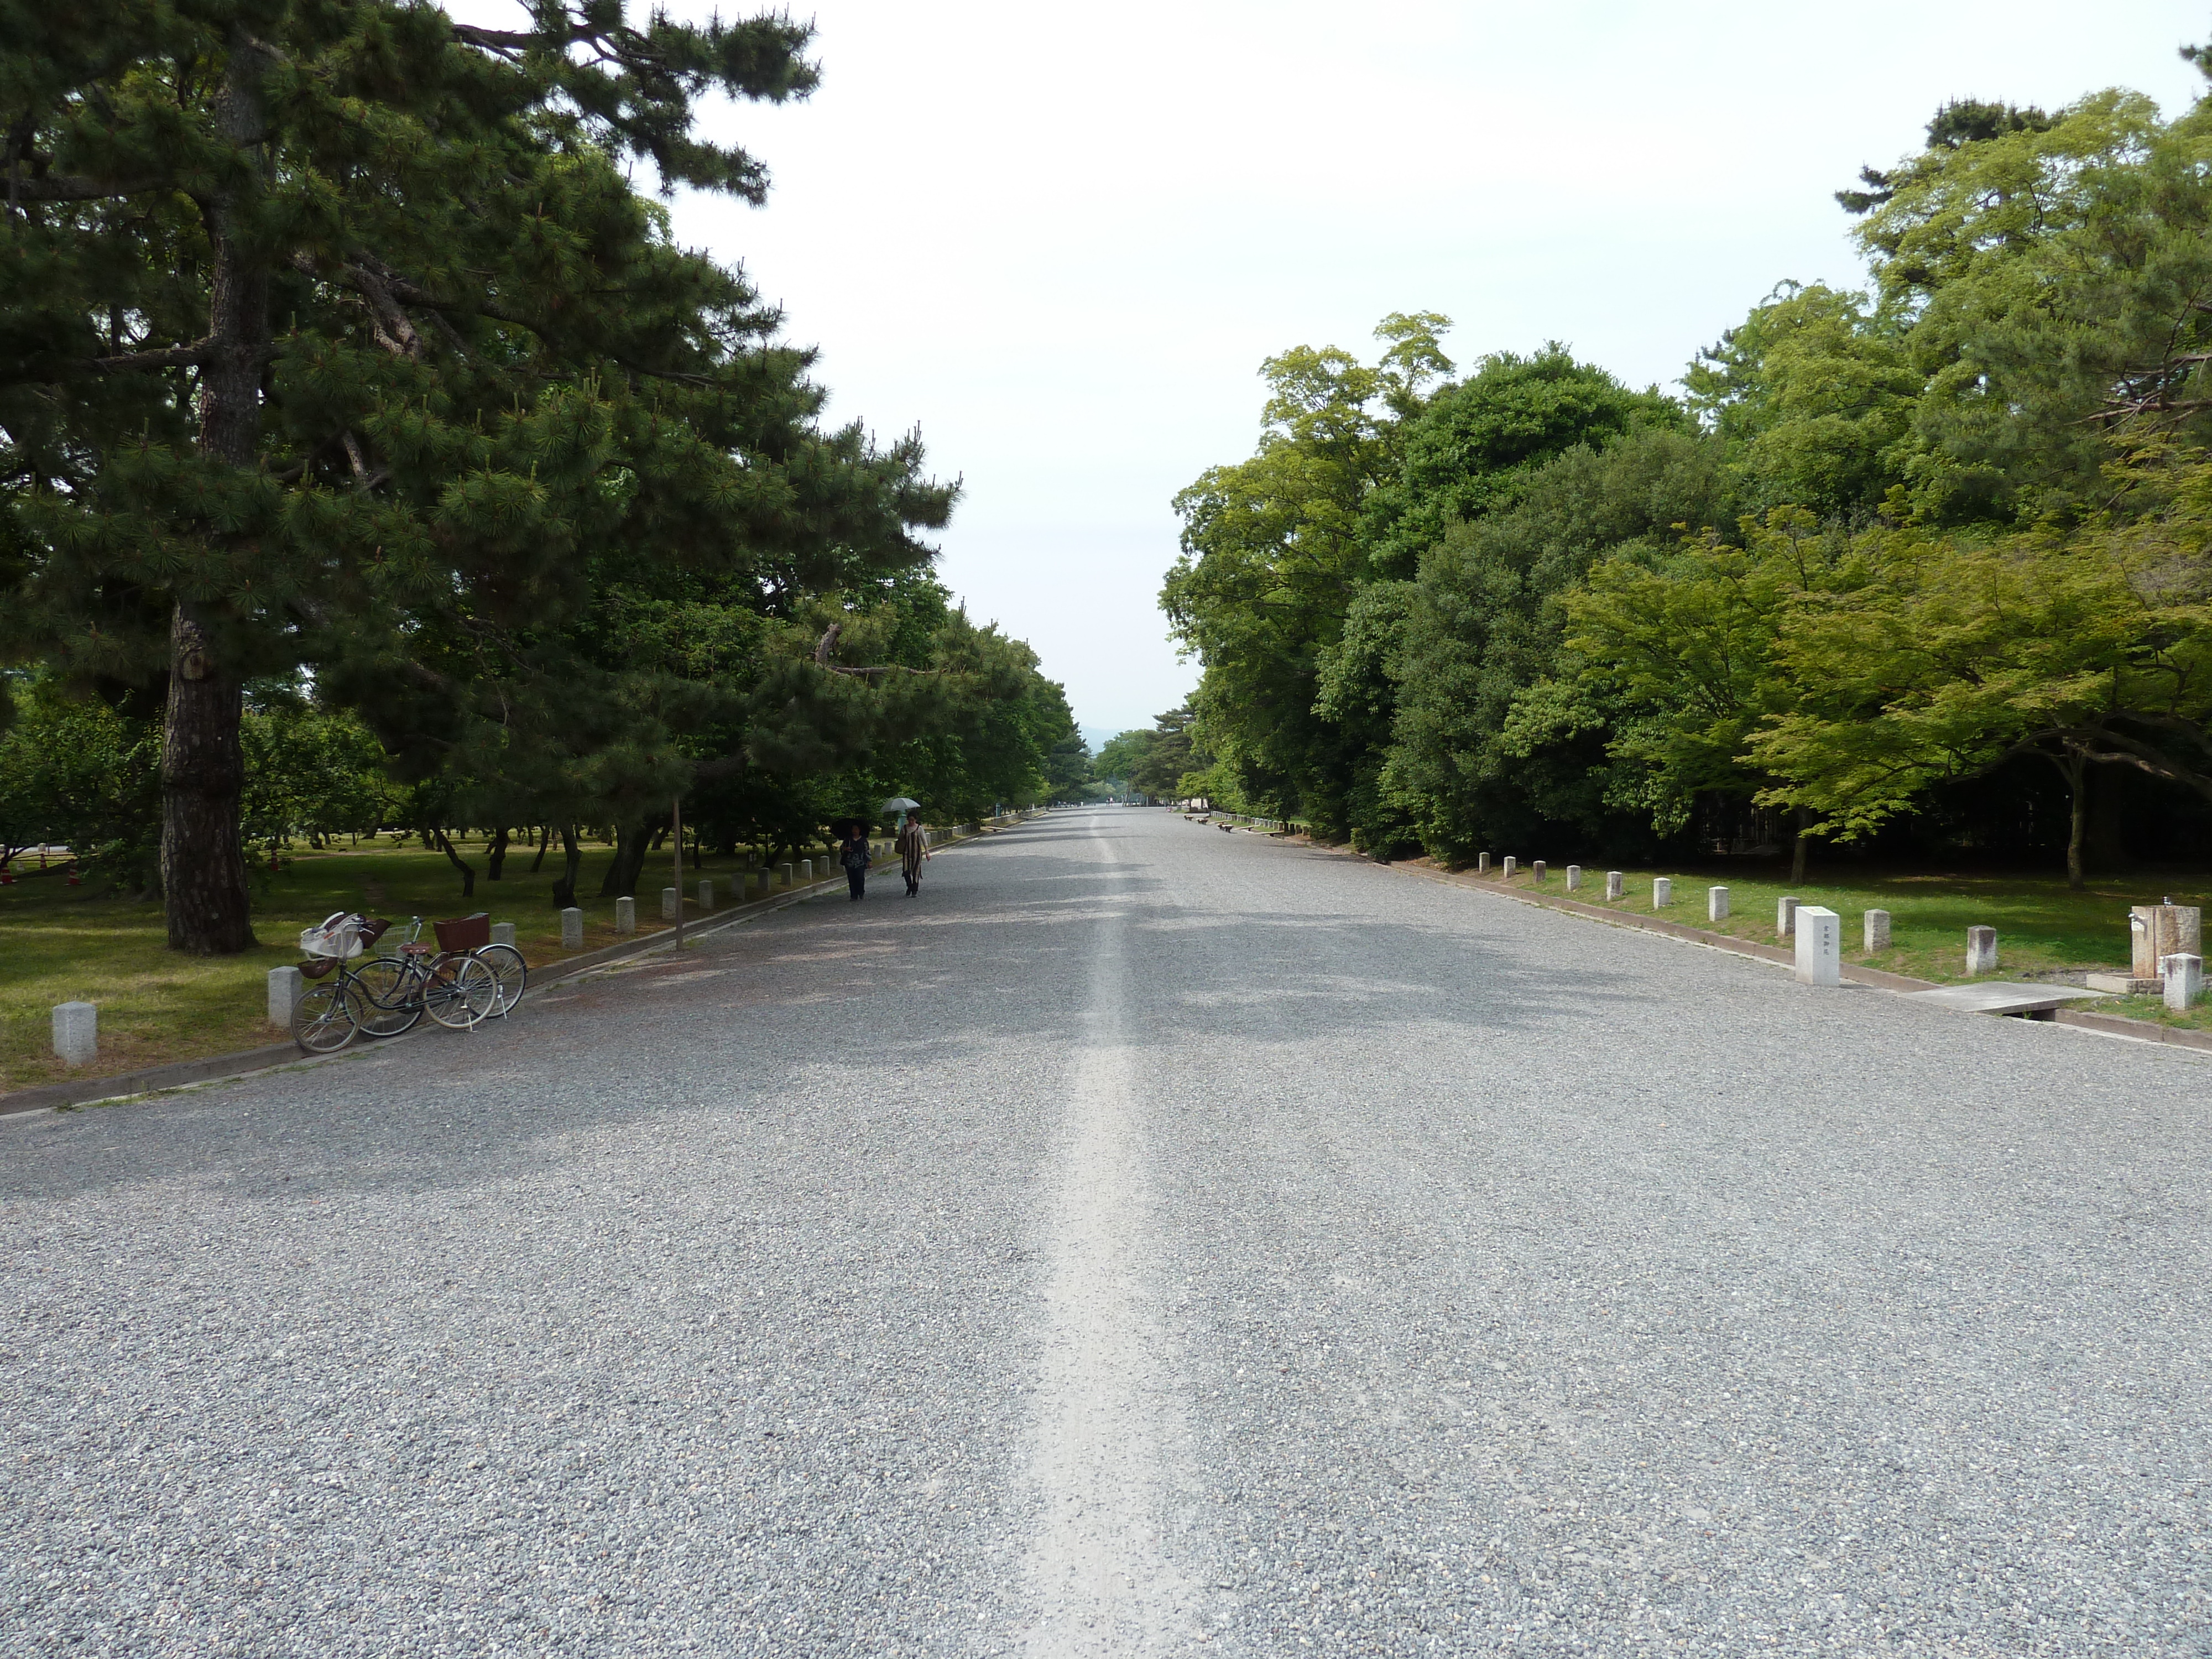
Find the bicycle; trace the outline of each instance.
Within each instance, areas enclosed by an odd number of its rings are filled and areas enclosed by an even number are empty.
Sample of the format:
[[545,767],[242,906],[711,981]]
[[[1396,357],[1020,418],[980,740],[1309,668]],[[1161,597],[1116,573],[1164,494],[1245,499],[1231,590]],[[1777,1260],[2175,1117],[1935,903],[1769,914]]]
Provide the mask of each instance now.
[[[315,981],[294,1006],[292,1029],[295,1042],[306,1053],[325,1054],[342,1050],[357,1034],[378,1037],[397,1036],[412,1029],[425,1013],[445,1028],[464,1031],[511,1006],[495,969],[471,950],[438,949],[418,942],[422,920],[416,917],[397,957],[372,957],[357,970],[345,965],[389,930],[388,921],[336,912],[319,927],[302,931],[301,946],[313,960],[301,971]],[[440,923],[441,945],[448,927],[460,925]]]
[[[433,923],[438,951],[418,942],[422,919],[414,917],[398,958],[377,958],[356,975],[367,986],[374,1011],[362,1024],[365,1036],[396,1036],[413,1028],[424,1012],[452,1029],[465,1029],[483,1018],[503,1018],[520,1002],[527,983],[527,962],[514,945],[489,944],[489,915],[479,913],[468,918]],[[478,1001],[479,982],[471,972],[465,987],[447,984],[447,975],[462,973],[459,963],[471,958],[490,970],[498,993],[491,1006],[463,1023],[459,1016]]]
[[527,984],[527,963],[521,952],[512,945],[490,943],[489,913],[480,913],[456,921],[433,924],[441,951],[471,955],[491,969],[499,984],[500,1001],[486,1018],[504,1018],[520,1000]]

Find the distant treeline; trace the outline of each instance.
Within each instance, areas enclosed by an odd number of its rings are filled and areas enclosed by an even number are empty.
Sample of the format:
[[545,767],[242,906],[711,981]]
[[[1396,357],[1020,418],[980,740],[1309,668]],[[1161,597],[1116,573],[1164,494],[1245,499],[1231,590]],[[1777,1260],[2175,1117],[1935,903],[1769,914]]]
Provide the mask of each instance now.
[[1173,793],[1206,795],[1382,852],[1422,848],[1455,862],[1484,848],[1565,856],[1804,848],[1816,839],[1906,854],[2064,855],[2075,880],[2101,858],[2203,856],[2212,813],[2212,104],[2169,123],[2141,95],[2106,91],[2059,112],[1970,102],[1941,110],[1920,152],[1838,194],[1874,270],[1871,294],[1786,283],[1691,364],[1680,398],[1631,388],[1559,345],[1488,356],[1455,380],[1437,313],[1392,315],[1371,363],[1338,349],[1297,348],[1267,362],[1263,441],[1250,459],[1211,469],[1179,495],[1182,551],[1161,602],[1205,672],[1193,703],[1136,745],[1185,744]]

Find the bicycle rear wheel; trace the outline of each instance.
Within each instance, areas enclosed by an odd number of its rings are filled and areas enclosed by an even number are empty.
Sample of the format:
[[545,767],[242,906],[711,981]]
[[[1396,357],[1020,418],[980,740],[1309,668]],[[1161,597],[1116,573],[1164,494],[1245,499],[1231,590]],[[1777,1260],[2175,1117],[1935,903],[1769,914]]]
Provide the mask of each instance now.
[[470,955],[443,963],[432,969],[422,988],[422,1006],[433,1020],[447,1029],[466,1030],[481,1022],[500,1006],[500,990],[497,977],[487,964]]
[[527,983],[526,963],[520,951],[512,945],[495,944],[479,950],[473,954],[492,970],[498,982],[501,998],[499,1005],[491,1017],[502,1018],[520,1001]]
[[342,975],[329,981],[319,981],[309,986],[294,1006],[290,1027],[296,1043],[303,1051],[312,1054],[336,1053],[353,1040],[360,1028],[356,1012],[362,1000],[359,990]]
[[357,1015],[364,1035],[372,1037],[387,1037],[403,1034],[418,1024],[423,1013],[422,1003],[415,994],[415,983],[402,963],[395,958],[378,957],[364,960],[354,975],[363,994]]

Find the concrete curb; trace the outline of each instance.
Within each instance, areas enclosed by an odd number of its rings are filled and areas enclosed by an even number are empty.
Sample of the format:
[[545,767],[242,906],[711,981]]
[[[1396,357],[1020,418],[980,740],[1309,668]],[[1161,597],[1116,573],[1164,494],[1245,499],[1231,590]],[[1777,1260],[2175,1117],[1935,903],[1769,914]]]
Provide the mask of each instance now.
[[2098,1013],[2078,1008],[2061,1008],[2052,1011],[2052,1022],[2108,1035],[2212,1053],[2212,1032],[2172,1027],[2127,1017]]
[[[0,1094],[0,1116],[123,1098],[293,1066],[331,1063],[369,1050],[352,1044],[331,1056],[308,1055],[289,1040],[229,1054],[162,1064],[124,1073],[89,1077]],[[674,947],[675,928],[668,927],[568,957],[530,975],[532,989],[640,955]],[[720,931],[801,902],[832,885],[829,878],[764,901],[740,901],[740,908],[685,925],[686,939]],[[932,851],[946,851],[1013,826],[989,826],[975,835],[950,838]],[[386,1043],[404,1038],[378,1040]]]
[[271,1068],[285,1063],[311,1060],[293,1041],[193,1060],[167,1063],[129,1073],[43,1085],[0,1095],[0,1116],[142,1093]]
[[[1407,864],[1394,864],[1387,867],[1487,893],[1540,908],[1556,909],[1615,925],[1674,938],[1769,963],[1795,967],[1795,952],[1791,948],[1765,944],[1684,924],[1570,899],[1507,887],[1498,881]],[[1846,963],[1839,969],[1845,979],[1875,988],[1902,992],[1939,988],[1939,983]]]
[[[1593,920],[1674,938],[1754,959],[1794,967],[1794,952],[1787,949],[1576,901],[1508,888],[1493,879],[1395,862],[1384,867],[1540,908],[1560,910]],[[2154,1022],[2073,1008],[2054,1009],[2050,1022],[2130,1039],[2212,1052],[2212,1033],[2171,1027]],[[1940,988],[1942,984],[1846,963],[1839,970],[1845,980],[1877,988],[1901,993]]]

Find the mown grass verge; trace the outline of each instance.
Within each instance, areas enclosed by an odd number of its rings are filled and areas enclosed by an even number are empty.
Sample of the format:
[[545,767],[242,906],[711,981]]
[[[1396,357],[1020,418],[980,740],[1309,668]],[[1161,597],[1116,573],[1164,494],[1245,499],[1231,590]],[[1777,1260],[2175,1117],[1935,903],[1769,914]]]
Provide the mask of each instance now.
[[[1995,927],[1999,934],[1999,979],[2059,969],[2127,970],[2130,952],[2128,913],[2131,906],[2166,901],[2212,908],[2212,890],[2203,872],[2149,873],[2093,879],[2080,893],[2069,890],[2062,878],[2011,873],[1853,873],[1839,882],[1817,870],[1802,884],[1773,879],[1769,871],[1735,866],[1626,870],[1624,898],[1607,903],[1603,868],[1587,866],[1576,899],[1601,908],[1646,915],[1748,940],[1776,945],[1776,902],[1784,894],[1835,910],[1841,918],[1844,961],[1938,982],[1965,982],[1966,929],[1978,924]],[[2099,1000],[2098,1012],[2212,1030],[2212,1005],[2201,1005],[2185,1015],[2171,1014],[2154,996]],[[1863,949],[1863,913],[1873,908],[1891,912],[1891,946],[1871,954]],[[1565,864],[1551,866],[1540,890],[1525,864],[1516,871],[1510,887],[1566,897]],[[1717,923],[1707,920],[1708,888],[1716,884],[1729,889],[1730,915]],[[1673,880],[1673,902],[1656,910],[1651,904],[1654,878],[1664,876]],[[1493,868],[1490,882],[1507,886]]]
[[[567,959],[550,890],[562,865],[557,848],[532,874],[533,851],[510,852],[501,882],[487,881],[481,844],[463,851],[479,872],[473,900],[460,899],[459,876],[440,853],[366,843],[356,849],[297,853],[284,870],[257,872],[253,921],[260,948],[228,958],[190,958],[167,951],[161,906],[105,892],[93,881],[70,889],[58,871],[0,888],[0,1091],[234,1052],[286,1037],[266,1022],[266,971],[299,960],[297,933],[337,910],[358,910],[393,919],[396,938],[411,915],[440,920],[487,910],[495,921],[515,923],[517,944],[535,969]],[[93,1066],[70,1071],[51,1054],[51,1007],[74,1000],[98,1005],[100,1057]],[[616,942],[614,900],[597,896],[613,848],[587,846],[578,884],[586,951]],[[659,895],[672,877],[659,854],[640,883],[639,930],[660,927]],[[699,876],[718,876],[718,910],[731,908],[726,881],[743,860],[710,858],[684,881],[687,917],[699,915],[695,887]]]

